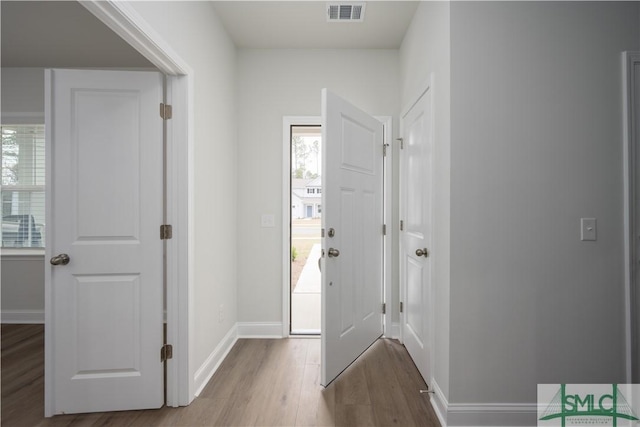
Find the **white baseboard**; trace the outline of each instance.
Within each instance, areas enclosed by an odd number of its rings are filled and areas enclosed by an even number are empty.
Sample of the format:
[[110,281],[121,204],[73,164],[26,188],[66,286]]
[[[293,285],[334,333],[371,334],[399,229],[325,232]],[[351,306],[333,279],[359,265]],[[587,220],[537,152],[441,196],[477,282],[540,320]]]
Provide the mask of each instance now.
[[3,324],[44,324],[44,310],[2,310],[0,317]]
[[442,427],[447,427],[447,421],[446,417],[448,404],[447,400],[435,379],[432,379],[431,384],[431,388],[434,392],[434,394],[430,395],[430,403],[435,412],[438,419]]
[[283,330],[282,322],[237,322],[238,338],[283,338],[282,332]]
[[195,372],[194,377],[195,396],[197,397],[202,391],[236,342],[238,336],[237,329],[237,325],[234,325],[228,332],[218,345],[207,358],[200,368]]
[[493,403],[489,404],[449,404],[447,419],[449,426],[499,426],[503,427],[528,426],[537,425],[537,404],[515,403],[517,404],[503,403]]
[[504,427],[529,426],[537,424],[537,403],[465,403],[461,404],[449,403],[439,387],[435,379],[432,383],[432,387],[435,393],[431,397],[430,402],[442,426],[443,427],[452,427],[457,426],[474,427],[497,426]]

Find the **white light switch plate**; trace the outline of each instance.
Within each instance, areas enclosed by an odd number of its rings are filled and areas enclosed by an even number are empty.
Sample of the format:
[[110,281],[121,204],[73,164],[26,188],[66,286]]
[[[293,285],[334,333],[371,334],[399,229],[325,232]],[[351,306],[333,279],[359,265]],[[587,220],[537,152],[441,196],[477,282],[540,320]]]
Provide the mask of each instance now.
[[597,241],[596,226],[596,218],[581,218],[581,241]]
[[273,214],[263,214],[261,217],[261,227],[265,227],[270,228],[275,227],[275,219]]

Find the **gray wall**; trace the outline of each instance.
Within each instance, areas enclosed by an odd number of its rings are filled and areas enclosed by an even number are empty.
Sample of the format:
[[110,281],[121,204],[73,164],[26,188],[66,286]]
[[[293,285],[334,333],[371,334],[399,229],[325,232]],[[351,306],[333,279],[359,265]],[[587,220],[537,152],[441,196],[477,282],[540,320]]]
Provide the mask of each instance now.
[[1,87],[1,110],[4,123],[7,114],[12,115],[19,113],[37,113],[44,116],[44,68],[5,68],[0,69]]
[[[504,403],[535,402],[537,383],[591,383],[626,382],[624,300],[621,51],[639,49],[638,3],[476,2],[452,2],[451,7],[451,271],[450,402]],[[580,242],[580,217],[597,217],[598,241]]]
[[0,268],[1,272],[0,278],[1,288],[1,302],[2,322],[33,323],[39,323],[44,322],[44,255],[15,255],[9,256],[3,255]]
[[[537,383],[588,382],[626,382],[623,263],[622,134],[621,51],[640,49],[639,3],[477,2],[421,3],[400,51],[402,103],[405,107],[429,72],[434,75],[435,144],[434,257],[435,317],[434,380],[450,406],[447,421],[450,425],[520,423],[536,424],[533,412],[522,415],[499,415],[458,409],[471,403],[504,410],[504,404],[535,404]],[[580,242],[580,217],[595,217],[598,221],[598,241]]]

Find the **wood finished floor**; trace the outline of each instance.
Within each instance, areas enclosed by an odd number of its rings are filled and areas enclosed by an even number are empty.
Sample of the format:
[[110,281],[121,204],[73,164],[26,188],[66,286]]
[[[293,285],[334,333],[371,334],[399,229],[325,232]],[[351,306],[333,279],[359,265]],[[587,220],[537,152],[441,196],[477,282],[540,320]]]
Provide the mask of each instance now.
[[418,393],[425,385],[405,349],[396,340],[380,339],[326,389],[319,385],[320,369],[320,339],[293,339],[273,340],[263,339],[239,340],[201,394],[188,407],[151,410],[56,416],[48,419],[43,417],[44,383],[44,338],[42,325],[1,325],[1,423],[3,427],[64,426],[324,426],[440,426],[428,400],[428,395]]

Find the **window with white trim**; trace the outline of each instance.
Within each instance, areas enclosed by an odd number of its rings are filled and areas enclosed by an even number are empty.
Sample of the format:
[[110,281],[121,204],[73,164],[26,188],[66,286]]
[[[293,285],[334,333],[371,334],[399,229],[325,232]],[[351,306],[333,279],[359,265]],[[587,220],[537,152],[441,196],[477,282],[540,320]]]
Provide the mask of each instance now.
[[42,248],[45,244],[45,142],[44,125],[40,124],[22,125],[4,125],[0,126],[2,135],[1,166],[2,186],[0,191],[2,203],[2,221],[1,226],[3,248]]

